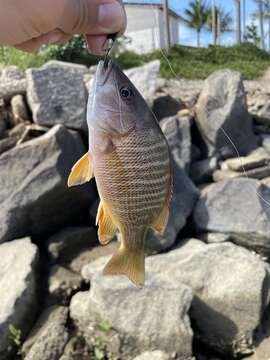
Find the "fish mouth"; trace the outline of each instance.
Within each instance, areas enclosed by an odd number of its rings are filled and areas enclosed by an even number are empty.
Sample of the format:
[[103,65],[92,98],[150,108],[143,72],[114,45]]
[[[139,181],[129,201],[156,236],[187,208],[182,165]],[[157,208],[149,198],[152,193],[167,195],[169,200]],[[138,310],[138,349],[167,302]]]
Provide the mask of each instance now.
[[105,65],[103,60],[101,60],[98,64],[96,75],[96,80],[98,85],[104,85],[107,81],[110,76],[111,72],[113,68],[113,64],[112,60],[108,60],[110,61]]

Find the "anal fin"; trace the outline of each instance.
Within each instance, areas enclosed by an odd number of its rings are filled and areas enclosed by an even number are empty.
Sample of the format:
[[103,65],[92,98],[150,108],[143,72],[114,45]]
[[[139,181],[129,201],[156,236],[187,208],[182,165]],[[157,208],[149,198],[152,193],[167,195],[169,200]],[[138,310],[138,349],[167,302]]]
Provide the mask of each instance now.
[[90,163],[90,159],[88,151],[84,156],[79,159],[72,168],[71,172],[68,179],[68,185],[69,187],[83,184],[84,183],[90,181],[93,176],[94,176],[92,167]]
[[99,241],[102,245],[106,245],[107,244],[111,241],[115,234],[117,229],[116,225],[113,222],[109,214],[104,205],[103,201],[101,200],[99,205],[96,219],[96,223],[98,226],[98,235]]

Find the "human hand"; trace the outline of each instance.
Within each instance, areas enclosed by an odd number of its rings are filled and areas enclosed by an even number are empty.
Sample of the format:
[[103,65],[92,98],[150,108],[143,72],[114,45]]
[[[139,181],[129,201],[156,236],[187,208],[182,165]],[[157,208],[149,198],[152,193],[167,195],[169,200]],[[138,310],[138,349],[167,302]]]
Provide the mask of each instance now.
[[12,46],[25,51],[32,52],[36,51],[44,44],[62,44],[69,40],[74,34],[81,33],[85,34],[89,50],[95,54],[102,54],[106,48],[107,35],[114,33],[122,35],[125,30],[126,24],[126,14],[121,0],[0,0],[0,45]]

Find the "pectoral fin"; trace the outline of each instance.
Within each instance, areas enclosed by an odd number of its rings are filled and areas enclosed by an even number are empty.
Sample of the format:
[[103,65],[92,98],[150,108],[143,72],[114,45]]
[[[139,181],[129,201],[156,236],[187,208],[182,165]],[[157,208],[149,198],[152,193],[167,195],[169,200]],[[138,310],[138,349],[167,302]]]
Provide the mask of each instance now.
[[99,206],[97,214],[96,223],[98,226],[98,234],[99,242],[103,245],[105,245],[109,243],[115,235],[117,228],[113,222],[101,199]]
[[78,160],[72,168],[71,172],[68,179],[68,185],[69,187],[83,184],[84,183],[90,181],[93,176],[94,176],[92,167],[90,163],[90,159],[88,151],[83,157]]

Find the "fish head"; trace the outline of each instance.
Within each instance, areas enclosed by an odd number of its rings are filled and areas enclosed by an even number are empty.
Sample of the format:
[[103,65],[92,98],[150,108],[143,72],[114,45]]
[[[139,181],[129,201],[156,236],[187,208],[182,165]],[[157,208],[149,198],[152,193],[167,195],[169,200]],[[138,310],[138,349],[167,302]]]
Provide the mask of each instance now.
[[90,92],[87,110],[87,120],[89,129],[97,129],[112,134],[124,135],[134,129],[140,120],[144,118],[146,113],[150,113],[148,106],[138,91],[132,83],[113,61],[110,61],[107,66],[104,66],[104,62],[100,61],[98,65],[95,77]]

